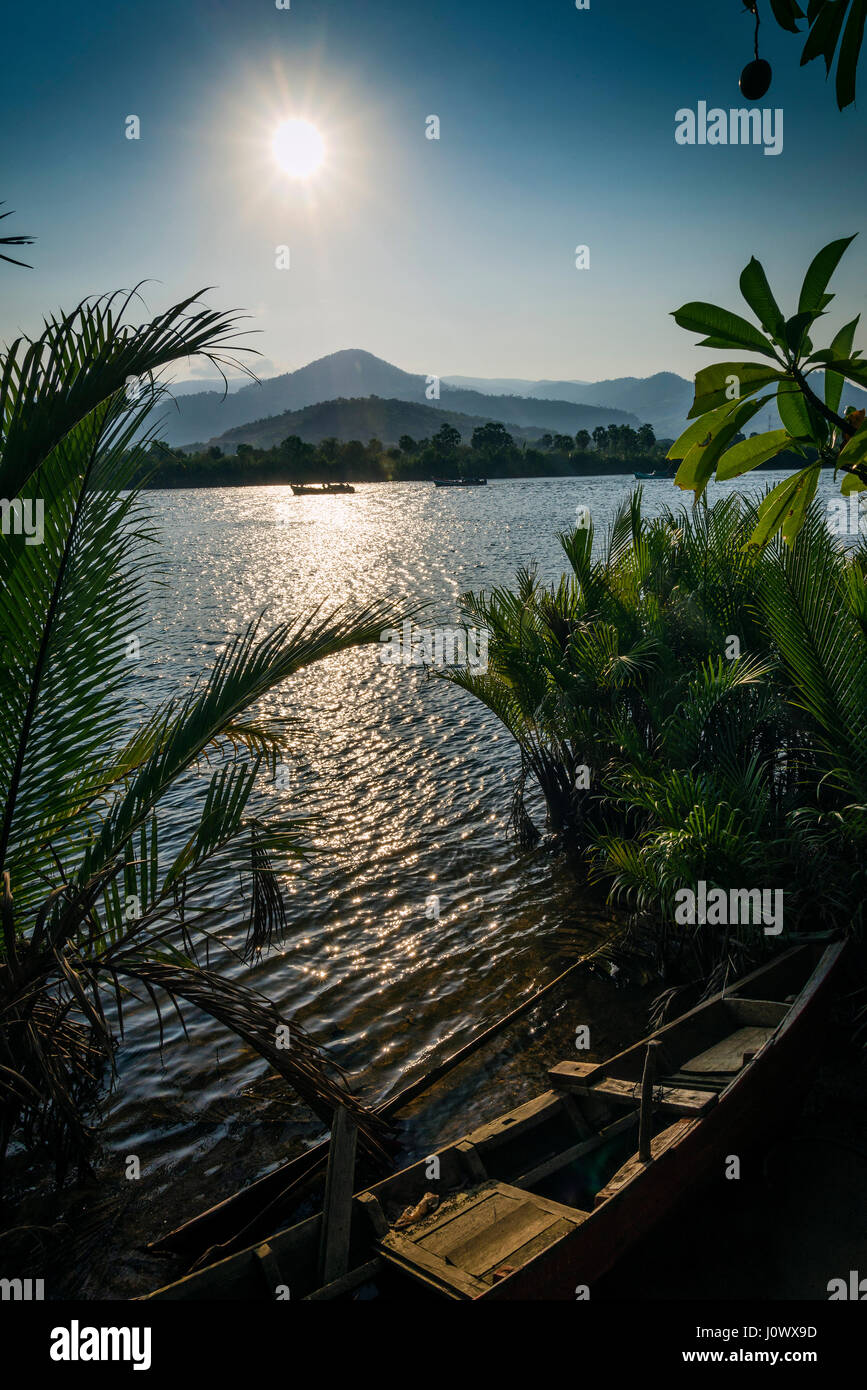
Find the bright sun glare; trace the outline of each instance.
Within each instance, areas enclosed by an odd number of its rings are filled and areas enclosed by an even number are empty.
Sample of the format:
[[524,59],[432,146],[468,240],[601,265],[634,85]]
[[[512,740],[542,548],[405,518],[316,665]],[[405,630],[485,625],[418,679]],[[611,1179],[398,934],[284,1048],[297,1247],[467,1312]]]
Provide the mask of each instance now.
[[272,145],[274,156],[280,168],[291,177],[300,178],[308,177],[318,169],[324,159],[324,143],[320,134],[313,125],[303,119],[290,119],[279,126],[274,135]]

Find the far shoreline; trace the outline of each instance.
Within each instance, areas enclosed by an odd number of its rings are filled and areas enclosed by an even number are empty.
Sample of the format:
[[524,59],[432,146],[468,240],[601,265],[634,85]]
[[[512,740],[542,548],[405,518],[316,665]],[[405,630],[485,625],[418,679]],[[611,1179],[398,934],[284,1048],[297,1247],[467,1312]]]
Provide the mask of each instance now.
[[[318,470],[311,476],[294,473],[290,476],[259,473],[254,469],[242,469],[236,475],[211,477],[192,474],[186,477],[162,477],[159,473],[142,483],[143,490],[152,491],[176,491],[221,488],[267,486],[289,487],[293,484],[316,485],[345,482],[355,485],[382,484],[386,485],[403,484],[434,485],[434,477],[400,476],[396,477],[337,475]],[[478,469],[475,476],[485,477],[490,482],[517,482],[521,481],[560,482],[576,479],[632,478],[636,483],[651,482],[674,483],[675,471],[642,478],[636,477],[636,472],[651,472],[649,467],[642,468],[637,460],[628,465],[540,474],[533,472],[522,473],[498,472],[495,467]],[[790,469],[791,463],[781,456],[754,470],[751,476]],[[442,477],[456,476],[444,472],[435,476]]]

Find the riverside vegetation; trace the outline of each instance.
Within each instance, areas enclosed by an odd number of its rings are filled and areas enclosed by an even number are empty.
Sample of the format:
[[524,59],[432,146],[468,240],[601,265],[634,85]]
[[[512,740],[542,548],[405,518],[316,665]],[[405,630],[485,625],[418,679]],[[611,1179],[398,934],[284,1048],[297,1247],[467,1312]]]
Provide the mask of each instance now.
[[[685,889],[786,888],[786,932],[863,925],[867,831],[867,746],[862,725],[867,699],[867,554],[863,538],[849,551],[831,534],[814,494],[823,465],[840,475],[843,496],[867,487],[867,431],[863,412],[838,413],[844,380],[867,385],[867,367],[854,347],[857,317],[839,330],[828,349],[815,349],[809,336],[833,298],[826,286],[851,237],[822,248],[807,270],[796,313],[787,320],[777,305],[761,265],[753,258],[741,277],[741,291],[761,326],[715,306],[693,302],[674,313],[680,326],[704,333],[703,346],[753,351],[763,361],[728,361],[697,373],[692,423],[670,449],[678,486],[694,492],[695,505],[646,518],[639,489],[616,515],[601,554],[596,556],[592,524],[559,536],[568,566],[559,584],[542,585],[530,569],[522,569],[513,588],[463,597],[468,620],[490,631],[488,670],[444,673],[494,712],[520,748],[521,770],[515,793],[515,826],[524,845],[539,836],[525,804],[529,778],[543,795],[548,829],[582,856],[592,877],[631,910],[651,940],[657,964],[675,963],[712,985],[720,973],[771,946],[759,924],[678,924],[675,907]],[[739,476],[786,452],[803,465],[753,504],[735,496],[707,505],[707,483]],[[743,427],[774,397],[784,428],[738,439]]]

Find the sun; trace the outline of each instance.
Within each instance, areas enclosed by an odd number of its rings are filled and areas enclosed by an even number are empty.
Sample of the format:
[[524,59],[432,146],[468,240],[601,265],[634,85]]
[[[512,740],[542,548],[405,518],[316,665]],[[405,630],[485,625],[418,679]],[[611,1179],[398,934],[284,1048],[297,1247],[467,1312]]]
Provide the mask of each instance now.
[[284,173],[294,178],[307,178],[321,166],[325,152],[324,142],[318,130],[306,120],[295,118],[283,122],[274,133],[272,147],[275,160]]

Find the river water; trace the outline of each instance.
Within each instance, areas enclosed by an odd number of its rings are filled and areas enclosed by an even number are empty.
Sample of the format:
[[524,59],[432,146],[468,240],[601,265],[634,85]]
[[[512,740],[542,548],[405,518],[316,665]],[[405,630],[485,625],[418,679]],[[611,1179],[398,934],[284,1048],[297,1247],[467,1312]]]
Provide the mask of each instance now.
[[[372,646],[321,663],[284,684],[262,707],[269,715],[292,718],[291,749],[276,784],[267,779],[256,806],[265,816],[321,815],[312,860],[284,883],[291,925],[284,942],[252,966],[226,960],[222,965],[275,1000],[309,1029],[371,1101],[391,1093],[553,976],[552,940],[569,921],[588,944],[598,939],[600,910],[576,901],[574,875],[545,852],[517,855],[509,834],[510,795],[519,763],[514,745],[497,720],[471,697],[418,668],[385,664]],[[151,630],[144,635],[140,675],[145,700],[165,695],[212,661],[225,638],[261,612],[268,624],[346,601],[360,603],[389,594],[431,605],[417,621],[429,627],[458,622],[460,593],[510,583],[517,567],[537,562],[542,578],[554,578],[562,569],[555,531],[569,528],[582,504],[604,518],[629,487],[626,479],[496,481],[483,489],[438,489],[424,483],[358,485],[353,495],[295,497],[286,487],[155,492],[147,496],[161,540],[159,565],[169,582],[155,593]],[[105,1137],[119,1151],[185,1157],[184,1110],[199,1119],[262,1073],[261,1061],[233,1043],[217,1025],[190,1017],[191,1047],[167,1011],[160,1081],[155,1078],[155,1033],[145,1009],[127,1013],[127,1040],[119,1055],[120,1083],[107,1112]],[[228,898],[222,936],[240,946],[246,905]],[[201,1147],[196,1124],[190,1142]]]
[[[396,1091],[550,980],[573,955],[605,939],[614,917],[587,896],[572,865],[541,847],[519,854],[510,838],[510,801],[519,762],[514,745],[497,720],[467,694],[414,668],[383,664],[372,646],[316,665],[269,696],[264,712],[293,720],[283,777],[256,794],[264,815],[321,814],[313,859],[284,883],[291,922],[285,940],[253,964],[228,956],[224,948],[241,946],[246,909],[233,882],[221,884],[223,919],[212,963],[265,993],[300,1022],[347,1072],[355,1089],[371,1103]],[[536,563],[542,579],[556,579],[564,565],[555,532],[574,526],[577,510],[588,506],[599,530],[634,483],[626,477],[497,481],[485,488],[441,489],[422,483],[357,485],[354,495],[296,497],[284,486],[153,492],[146,497],[160,538],[160,573],[137,672],[144,705],[171,694],[211,662],[224,640],[260,612],[268,624],[307,613],[319,603],[362,602],[390,594],[430,603],[425,625],[456,623],[460,593],[510,583],[519,567]],[[123,1193],[126,1156],[138,1155],[151,1197],[117,1227],[141,1241],[257,1175],[322,1128],[298,1107],[277,1102],[262,1086],[264,1063],[215,1023],[187,1011],[188,1038],[167,1007],[162,1044],[150,1006],[131,1004],[118,1054],[118,1083],[102,1106],[100,1170],[105,1190]],[[578,1024],[592,1022],[594,1050],[605,1052],[640,1028],[644,1013],[608,980],[589,978],[461,1068],[459,1077],[417,1105],[407,1149],[423,1151],[543,1088],[544,1068],[563,1055]],[[137,1290],[154,1276],[104,1266],[76,1286],[85,1297]],[[644,484],[648,512],[680,503],[684,496],[666,480]],[[176,794],[172,811],[181,821],[190,808],[188,787]]]

